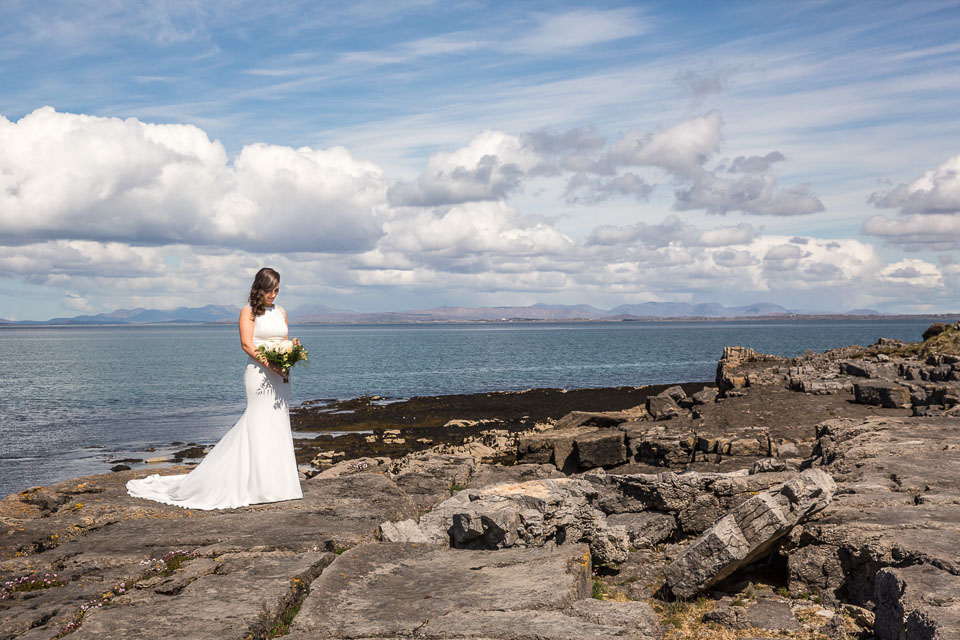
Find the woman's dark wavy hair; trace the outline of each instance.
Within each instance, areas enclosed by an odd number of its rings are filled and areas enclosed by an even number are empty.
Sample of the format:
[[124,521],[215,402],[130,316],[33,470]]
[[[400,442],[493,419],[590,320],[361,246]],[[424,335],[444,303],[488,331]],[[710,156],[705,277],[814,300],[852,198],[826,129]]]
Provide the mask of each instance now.
[[264,314],[265,310],[264,299],[264,295],[272,291],[279,285],[280,279],[280,274],[275,270],[268,267],[264,267],[259,270],[255,277],[250,291],[249,300],[249,304],[254,318]]

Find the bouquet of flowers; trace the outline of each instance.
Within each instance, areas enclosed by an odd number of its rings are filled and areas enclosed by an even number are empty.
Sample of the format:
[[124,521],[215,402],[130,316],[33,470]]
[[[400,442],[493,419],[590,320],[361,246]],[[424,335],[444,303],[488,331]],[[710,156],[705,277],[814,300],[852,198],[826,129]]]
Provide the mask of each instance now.
[[282,340],[261,345],[257,349],[269,363],[278,366],[283,372],[283,383],[289,383],[287,375],[291,367],[298,362],[308,360],[308,352],[302,345],[297,338],[290,340]]

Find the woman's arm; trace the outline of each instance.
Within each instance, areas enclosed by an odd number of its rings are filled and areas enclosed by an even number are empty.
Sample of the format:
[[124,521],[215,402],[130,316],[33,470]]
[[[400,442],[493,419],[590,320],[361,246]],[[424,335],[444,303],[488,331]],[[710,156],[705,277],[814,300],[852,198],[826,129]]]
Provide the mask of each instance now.
[[264,356],[256,350],[253,344],[253,337],[255,320],[249,307],[244,307],[241,311],[239,322],[239,330],[242,350],[262,364],[279,375],[283,375],[282,369],[268,362]]

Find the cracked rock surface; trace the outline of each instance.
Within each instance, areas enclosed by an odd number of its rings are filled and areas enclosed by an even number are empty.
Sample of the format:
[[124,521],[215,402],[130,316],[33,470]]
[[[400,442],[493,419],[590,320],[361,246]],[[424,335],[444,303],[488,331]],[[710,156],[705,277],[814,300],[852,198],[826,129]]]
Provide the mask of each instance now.
[[661,387],[659,393],[635,394],[644,404],[616,411],[575,411],[519,431],[504,428],[497,416],[472,416],[473,423],[497,426],[392,459],[379,453],[353,460],[318,455],[317,469],[301,476],[304,499],[219,511],[195,511],[131,498],[124,483],[153,470],[122,471],[28,489],[0,500],[0,579],[6,584],[55,572],[57,581],[33,591],[5,587],[0,604],[0,640],[43,640],[70,635],[79,638],[386,638],[554,640],[581,638],[754,638],[922,640],[960,637],[960,358],[933,354],[922,359],[850,348],[788,360],[731,347],[718,365],[717,389]]

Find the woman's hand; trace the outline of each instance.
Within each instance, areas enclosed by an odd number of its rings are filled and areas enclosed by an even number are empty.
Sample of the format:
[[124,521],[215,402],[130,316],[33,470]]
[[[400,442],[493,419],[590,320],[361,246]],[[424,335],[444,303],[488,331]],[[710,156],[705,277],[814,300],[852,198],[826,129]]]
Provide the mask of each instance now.
[[263,366],[285,379],[287,379],[288,375],[280,366],[270,362],[265,358],[264,358],[259,361],[263,364]]

